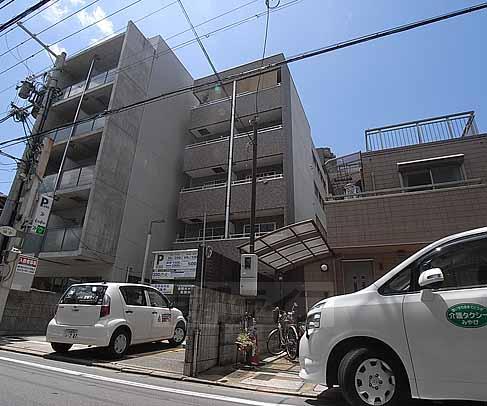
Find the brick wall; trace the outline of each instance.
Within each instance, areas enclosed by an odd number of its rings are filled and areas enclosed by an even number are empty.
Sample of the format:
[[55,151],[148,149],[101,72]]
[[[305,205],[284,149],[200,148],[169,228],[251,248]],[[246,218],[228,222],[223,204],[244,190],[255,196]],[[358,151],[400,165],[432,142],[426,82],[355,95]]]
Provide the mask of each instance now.
[[479,227],[487,226],[487,184],[453,188],[357,199],[352,199],[325,203],[328,220],[328,234],[329,242],[332,247],[364,246],[388,244],[401,244],[431,242],[447,235]]
[[44,335],[48,324],[55,314],[56,308],[61,295],[56,293],[32,289],[30,292],[10,291],[3,318],[0,324],[0,334],[5,335],[39,334]]
[[[235,363],[237,356],[235,342],[241,329],[241,320],[246,310],[246,299],[238,295],[234,295],[196,287],[191,294],[190,313],[188,319],[188,332],[187,336],[184,375],[193,376],[193,364],[195,345],[195,331],[200,331],[198,342],[196,375],[213,367]],[[272,320],[272,307],[266,304],[264,300],[256,299],[256,315],[258,331],[258,340],[261,344],[259,348],[260,352],[266,349],[266,339],[268,334],[274,327]]]
[[464,154],[464,166],[467,178],[468,179],[478,178],[487,179],[487,161],[484,159],[487,154],[487,137],[482,136],[459,139],[411,146],[403,148],[390,149],[383,151],[371,152],[362,154],[363,171],[365,191],[369,191],[374,190],[374,183],[376,190],[401,187],[398,172],[397,163],[429,158],[458,154]]

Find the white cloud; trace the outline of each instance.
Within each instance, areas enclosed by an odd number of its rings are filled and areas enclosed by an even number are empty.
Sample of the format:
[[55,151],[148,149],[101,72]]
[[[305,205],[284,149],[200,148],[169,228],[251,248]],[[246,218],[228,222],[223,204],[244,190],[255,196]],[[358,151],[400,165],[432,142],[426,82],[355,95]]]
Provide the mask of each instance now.
[[85,0],[69,0],[71,4],[76,5],[84,5],[86,4]]
[[95,25],[101,32],[105,36],[113,35],[114,31],[113,23],[107,19],[103,19],[107,16],[105,12],[100,6],[96,6],[92,12],[87,12],[85,9],[77,14],[78,19],[83,27],[93,24],[98,21]]
[[55,45],[50,45],[49,47],[52,51],[58,55],[62,53],[62,52],[66,52],[66,49],[64,47],[57,45],[59,44],[53,44]]
[[42,13],[42,16],[47,20],[52,23],[56,23],[57,22],[68,14],[69,10],[68,7],[62,5],[60,1],[57,2],[52,4],[51,2],[49,3],[48,4]]

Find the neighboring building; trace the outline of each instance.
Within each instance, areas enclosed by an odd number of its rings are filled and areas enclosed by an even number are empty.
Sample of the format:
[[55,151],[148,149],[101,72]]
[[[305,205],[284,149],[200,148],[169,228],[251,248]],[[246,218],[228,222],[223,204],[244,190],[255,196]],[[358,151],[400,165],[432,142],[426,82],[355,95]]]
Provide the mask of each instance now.
[[[183,184],[182,165],[190,108],[197,102],[191,92],[78,125],[70,144],[44,241],[31,234],[24,243],[23,251],[27,253],[36,251],[41,243],[40,263],[33,287],[61,291],[66,284],[74,281],[97,280],[125,281],[131,271],[133,280],[140,274],[143,262],[145,242],[149,221],[156,219],[165,219],[165,224],[153,226],[153,249],[168,246],[174,241],[178,225],[176,219],[179,190]],[[194,80],[160,36],[146,39],[133,23],[129,23],[125,32],[67,59],[60,81],[62,93],[50,108],[45,130],[72,122],[91,63],[95,58],[94,69],[81,108],[80,119],[111,109],[122,107],[175,89],[191,86]],[[51,133],[52,143],[41,191],[45,193],[52,192],[71,127]]]
[[[196,247],[205,238],[213,249],[240,263],[238,246],[249,239],[250,224],[252,148],[250,141],[252,128],[248,121],[256,114],[256,92],[259,81],[258,104],[258,176],[256,210],[256,234],[263,234],[304,219],[313,219],[325,229],[324,201],[325,193],[325,175],[311,137],[311,130],[288,67],[284,65],[259,77],[246,78],[237,82],[236,114],[231,189],[231,200],[228,229],[229,233],[225,236],[226,199],[232,104],[231,99],[233,83],[226,85],[225,90],[212,84],[194,92],[199,104],[192,109],[189,129],[192,139],[184,150],[184,166],[185,184],[180,193],[178,217],[181,223],[179,235],[174,247],[180,249]],[[223,78],[260,67],[262,61],[256,61],[220,73]],[[215,75],[196,80],[195,86],[203,86],[216,80]],[[285,60],[282,54],[266,58],[264,65]]]
[[391,126],[365,131],[367,151],[324,161],[329,186],[325,205],[328,241],[336,256],[326,261],[331,271],[325,274],[319,272],[319,263],[305,268],[310,272],[305,272],[310,303],[328,295],[352,292],[371,283],[418,249],[442,237],[458,232],[487,225],[487,169],[485,158],[487,154],[487,134],[478,133],[473,112],[463,113]]

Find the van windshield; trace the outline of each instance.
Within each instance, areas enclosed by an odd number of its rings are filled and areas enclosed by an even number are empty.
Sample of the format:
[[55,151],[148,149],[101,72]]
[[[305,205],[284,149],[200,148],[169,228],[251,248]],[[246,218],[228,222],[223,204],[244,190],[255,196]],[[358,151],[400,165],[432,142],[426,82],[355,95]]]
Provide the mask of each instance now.
[[96,305],[101,305],[103,300],[104,295],[107,287],[102,285],[80,285],[76,286],[73,286],[68,289],[61,299],[60,304],[73,304]]

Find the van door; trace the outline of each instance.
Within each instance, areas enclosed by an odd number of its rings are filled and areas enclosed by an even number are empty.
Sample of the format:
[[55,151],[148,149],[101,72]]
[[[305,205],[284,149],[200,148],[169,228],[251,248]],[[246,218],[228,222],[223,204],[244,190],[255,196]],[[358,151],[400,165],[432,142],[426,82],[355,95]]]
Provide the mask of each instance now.
[[404,321],[419,392],[421,398],[487,399],[487,352],[485,348],[487,341],[487,277],[487,237],[476,237],[450,243],[439,248],[419,261],[415,270],[416,281],[422,271],[434,268],[440,268],[444,275],[444,281],[434,289],[431,295],[421,295],[421,292],[405,296],[403,307]]
[[148,306],[145,293],[143,286],[133,285],[135,286],[121,286],[120,291],[124,300],[124,314],[128,324],[132,332],[132,342],[139,342],[150,341],[151,337],[152,313],[152,309]]
[[160,292],[155,289],[150,288],[146,288],[150,305],[152,309],[152,330],[151,337],[157,340],[171,338],[173,335],[173,321],[171,315],[171,311],[169,308],[169,302]]

